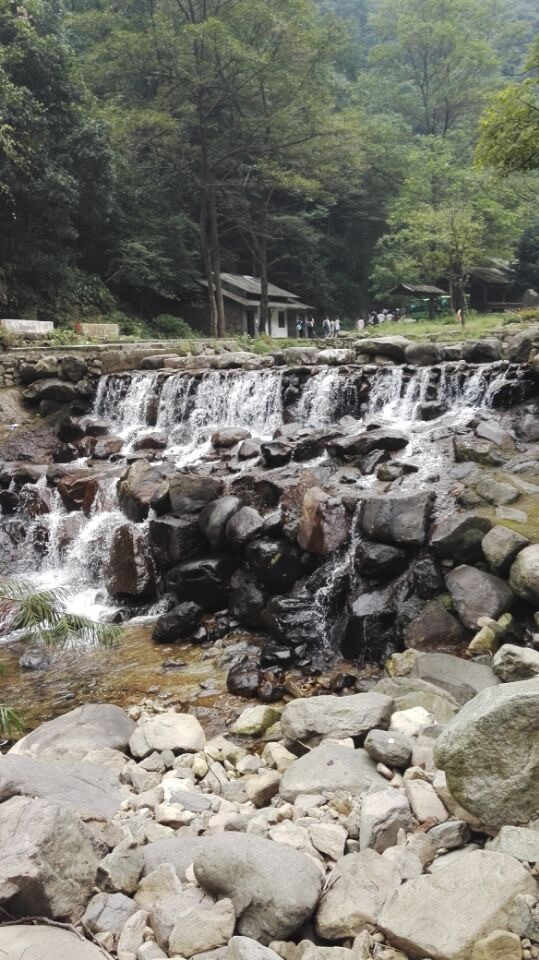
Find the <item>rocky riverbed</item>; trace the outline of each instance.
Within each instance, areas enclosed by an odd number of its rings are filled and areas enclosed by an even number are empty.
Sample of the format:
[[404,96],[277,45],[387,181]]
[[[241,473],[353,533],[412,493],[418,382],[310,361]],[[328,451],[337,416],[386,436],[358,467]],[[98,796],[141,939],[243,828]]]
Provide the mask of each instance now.
[[537,878],[539,847],[539,487],[538,329],[512,337],[447,345],[378,337],[337,349],[291,348],[260,358],[228,345],[189,356],[147,352],[125,373],[103,357],[51,356],[4,361],[14,384],[6,398],[0,470],[0,544],[10,572],[40,585],[62,585],[71,593],[68,609],[126,625],[123,643],[113,651],[76,651],[56,660],[40,649],[23,651],[3,610],[6,657],[5,698],[18,703],[32,727],[48,719],[0,758],[0,833],[5,853],[0,899],[7,923],[0,928],[0,949],[15,960],[92,960],[104,955],[122,960],[229,960],[519,960],[539,957]]

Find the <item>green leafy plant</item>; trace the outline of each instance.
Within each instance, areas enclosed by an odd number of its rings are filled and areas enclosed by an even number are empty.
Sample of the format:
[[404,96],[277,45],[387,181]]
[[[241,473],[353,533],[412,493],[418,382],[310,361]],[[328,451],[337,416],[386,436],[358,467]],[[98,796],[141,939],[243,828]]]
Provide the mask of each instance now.
[[5,704],[0,704],[0,738],[5,739],[12,739],[18,733],[22,733],[24,728],[22,720],[17,711]]

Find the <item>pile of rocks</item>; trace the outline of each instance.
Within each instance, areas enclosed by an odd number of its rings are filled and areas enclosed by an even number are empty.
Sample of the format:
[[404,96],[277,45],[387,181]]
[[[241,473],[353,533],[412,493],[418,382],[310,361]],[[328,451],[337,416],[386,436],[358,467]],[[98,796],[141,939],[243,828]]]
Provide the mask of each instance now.
[[[539,858],[539,655],[501,647],[495,669],[442,654],[398,655],[390,669],[408,676],[386,677],[369,693],[293,700],[282,707],[261,705],[244,709],[226,735],[208,740],[196,716],[164,710],[149,702],[126,713],[111,705],[86,705],[36,729],[0,759],[0,840],[3,852],[0,904],[12,917],[39,918],[37,924],[0,927],[0,952],[36,960],[97,960],[104,955],[124,960],[371,960],[495,960],[539,958],[538,862]],[[74,923],[83,936],[43,925],[43,918]],[[508,673],[521,679],[503,684]]]

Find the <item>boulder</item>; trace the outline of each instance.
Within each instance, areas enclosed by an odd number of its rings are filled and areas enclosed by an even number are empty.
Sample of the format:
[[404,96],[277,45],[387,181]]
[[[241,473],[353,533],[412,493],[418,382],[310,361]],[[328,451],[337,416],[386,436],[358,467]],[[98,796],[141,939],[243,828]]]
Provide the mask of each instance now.
[[188,515],[177,518],[169,515],[150,519],[148,528],[149,541],[153,554],[160,569],[167,569],[181,563],[195,558],[206,549],[205,541],[198,525],[196,517]]
[[[169,950],[171,955],[177,955],[187,958],[226,945],[234,933],[235,915],[233,904],[230,899],[223,899],[213,905],[187,903],[184,908],[178,908],[176,922],[171,932],[169,940]],[[182,903],[186,897],[181,897]]]
[[499,681],[490,664],[480,663],[463,659],[443,653],[426,653],[417,657],[411,667],[410,676],[419,678],[447,691],[462,705],[472,699],[476,694],[489,687],[498,685]]
[[390,358],[398,362],[403,362],[405,358],[405,352],[411,341],[401,336],[397,335],[393,336],[360,339],[355,342],[355,350],[373,357],[378,355]]
[[327,365],[332,366],[346,364],[350,364],[355,362],[355,352],[351,349],[323,349],[319,351],[318,358],[318,363],[322,365]]
[[113,596],[123,595],[139,597],[149,596],[154,593],[156,585],[155,567],[148,550],[145,536],[138,528],[126,522],[121,524],[115,528],[110,539],[109,551],[103,566],[104,579],[107,590]]
[[514,593],[523,599],[535,604],[539,604],[539,544],[534,544],[524,548],[518,555],[511,567],[509,583]]
[[232,496],[224,496],[213,501],[203,508],[199,516],[199,526],[205,538],[213,547],[217,548],[223,546],[226,540],[226,532],[227,524],[234,514],[238,512],[242,505],[241,501],[238,497]]
[[409,344],[405,350],[405,362],[412,365],[423,366],[435,365],[443,360],[443,347],[439,344],[428,342],[415,342]]
[[190,714],[182,713],[166,712],[141,721],[135,730],[130,740],[129,747],[133,756],[141,760],[155,751],[171,750],[175,752],[196,752],[203,749],[205,744],[205,737],[204,732],[197,718]]
[[487,466],[489,465],[498,466],[506,462],[507,455],[498,448],[492,442],[471,436],[466,436],[458,435],[454,437],[454,444],[455,458],[457,462],[475,462]]
[[82,922],[92,934],[111,933],[116,944],[120,934],[125,924],[137,911],[137,905],[132,899],[121,893],[98,893],[91,899],[82,918]]
[[275,439],[271,441],[261,443],[260,450],[265,464],[271,468],[283,466],[288,463],[291,459],[294,448],[293,444],[281,439]]
[[147,518],[150,507],[160,513],[165,513],[169,503],[169,481],[156,466],[152,465],[145,458],[134,462],[128,469],[118,484],[118,496],[121,508],[128,518],[137,523]]
[[271,949],[262,945],[255,940],[247,937],[235,936],[229,940],[226,960],[281,960],[280,956]]
[[313,347],[304,347],[290,347],[283,349],[282,354],[285,365],[294,366],[309,366],[317,364],[319,352],[317,348]]
[[529,545],[529,540],[525,537],[509,528],[502,525],[495,525],[484,537],[481,544],[483,554],[491,567],[503,574],[507,573],[520,551]]
[[235,547],[241,548],[247,543],[262,532],[264,525],[264,519],[254,507],[245,506],[236,511],[227,522],[226,529],[226,539]]
[[77,921],[84,909],[92,889],[100,854],[94,840],[79,819],[64,807],[40,799],[18,796],[0,804],[0,846],[2,850],[2,868],[0,880],[0,903],[13,917],[40,916],[60,920]]
[[212,477],[184,472],[179,472],[169,477],[169,496],[172,513],[176,516],[182,516],[183,514],[198,513],[209,503],[216,499],[221,495],[223,488],[223,482]]
[[281,782],[280,793],[283,799],[293,802],[298,795],[319,793],[325,795],[341,790],[354,794],[360,794],[373,787],[383,788],[388,782],[377,772],[375,763],[364,749],[353,750],[328,741],[316,747],[288,767],[284,774]]
[[420,493],[414,495],[399,497],[368,497],[363,502],[361,516],[361,527],[366,537],[372,540],[391,544],[395,543],[411,546],[419,546],[425,542],[428,519],[432,505],[432,495],[428,493]]
[[421,779],[408,779],[405,784],[405,790],[412,812],[419,823],[432,822],[442,823],[448,819],[449,814],[430,783]]
[[494,656],[493,667],[495,673],[503,682],[511,682],[530,679],[539,676],[539,651],[533,649],[512,644],[503,644]]
[[147,449],[152,450],[164,450],[168,444],[168,437],[166,433],[159,431],[156,431],[142,435],[135,440],[133,444],[133,450],[143,450]]
[[483,420],[478,425],[475,432],[477,437],[488,440],[505,450],[512,451],[515,447],[515,442],[514,437],[509,432],[505,430],[495,421],[487,421]]
[[253,629],[257,629],[263,626],[262,612],[267,599],[266,595],[245,569],[241,566],[233,575],[231,581],[231,588],[228,601],[229,610],[242,626]]
[[408,767],[413,747],[413,739],[393,731],[377,729],[371,729],[365,738],[364,747],[367,752],[376,762],[380,762],[391,768],[392,767],[399,769]]
[[213,433],[211,437],[211,442],[214,447],[218,449],[222,448],[227,449],[235,446],[245,440],[251,437],[250,431],[239,427],[225,427]]
[[89,514],[99,488],[98,476],[91,475],[89,471],[84,471],[83,475],[78,472],[73,475],[67,475],[59,478],[57,482],[57,488],[64,504],[68,510],[81,509],[87,514]]
[[232,900],[237,918],[237,932],[260,941],[265,944],[276,939],[288,939],[309,920],[318,902],[323,883],[323,873],[309,857],[282,844],[249,834],[225,834],[208,837],[202,849],[195,856],[193,868],[199,886],[219,897],[227,897]]
[[463,342],[463,359],[468,363],[493,363],[502,358],[502,341],[498,338],[491,337],[475,341],[471,340]]
[[63,958],[71,960],[103,960],[103,953],[100,947],[84,939],[73,931],[49,926],[20,924],[16,926],[5,926],[0,929],[0,955],[7,960],[17,960],[22,957],[26,960],[59,960]]
[[497,505],[510,504],[516,502],[520,496],[519,492],[511,483],[498,481],[493,478],[486,477],[475,484],[475,491],[483,500],[490,504]]
[[539,863],[539,830],[507,825],[502,827],[498,833],[488,844],[489,850],[510,855],[523,862]]
[[436,523],[433,529],[430,540],[431,549],[437,557],[450,559],[458,563],[472,563],[482,558],[482,543],[485,536],[491,530],[492,524],[490,520],[472,514],[468,515],[454,514],[443,518]]
[[258,580],[271,593],[285,593],[289,591],[301,574],[301,559],[298,549],[285,539],[271,540],[262,540],[258,539],[249,543],[246,550],[247,558]]
[[391,787],[387,787],[368,794],[362,800],[359,828],[361,851],[370,848],[380,853],[397,844],[399,831],[410,832],[413,827],[413,819],[409,803],[404,793]]
[[443,603],[437,600],[430,600],[419,614],[405,627],[403,636],[405,647],[422,650],[454,650],[462,645],[465,635],[461,624],[446,608]]
[[380,428],[366,431],[358,434],[330,440],[326,445],[330,455],[338,458],[349,459],[353,457],[366,457],[374,451],[382,451],[391,452],[401,450],[408,444],[409,440],[405,433],[393,428]]
[[458,711],[460,706],[456,699],[447,691],[438,686],[421,679],[410,677],[383,677],[376,685],[374,690],[393,698],[395,711],[405,711],[419,706],[436,718],[439,723],[447,723]]
[[311,553],[322,556],[335,552],[346,540],[350,531],[350,523],[345,507],[340,499],[331,497],[319,488],[314,487],[306,491],[304,497],[300,525],[297,537],[297,541],[301,548]]
[[166,584],[168,589],[175,593],[179,601],[192,601],[200,605],[204,610],[214,611],[226,608],[230,584],[230,579],[237,563],[232,557],[223,554],[218,557],[211,556],[203,557],[180,564],[169,570],[166,576]]
[[187,601],[176,606],[167,613],[161,615],[157,620],[153,629],[152,638],[156,643],[173,643],[177,640],[186,638],[194,631],[199,624],[203,614],[202,608],[197,604],[191,601]]
[[135,724],[120,707],[110,704],[85,704],[41,725],[17,742],[10,750],[10,754],[21,755],[29,755],[41,760],[66,758],[79,759],[85,756],[90,751],[107,748],[124,752],[127,748],[131,736],[135,728]]
[[144,878],[156,870],[163,864],[171,864],[175,871],[180,881],[185,881],[185,872],[192,863],[197,853],[205,846],[209,838],[205,836],[197,836],[180,830],[176,836],[158,840],[150,843],[143,847],[144,866],[143,871]]
[[337,739],[348,737],[361,737],[374,727],[388,727],[393,707],[392,698],[374,693],[361,693],[344,697],[330,696],[322,696],[310,698],[299,698],[285,705],[281,719],[281,729],[283,737],[290,740],[303,742],[321,738],[331,737]]
[[472,954],[471,960],[522,960],[522,947],[520,938],[517,934],[504,930],[496,930],[487,936],[476,942]]
[[489,617],[495,620],[512,606],[514,600],[514,596],[510,588],[502,579],[468,565],[462,565],[449,572],[446,578],[446,584],[452,598],[456,610],[465,627],[471,630],[477,629],[479,617]]
[[23,393],[25,399],[38,402],[42,400],[52,400],[62,403],[69,403],[77,398],[77,392],[75,384],[61,380],[55,377],[51,377],[34,381]]
[[82,358],[73,354],[61,357],[58,366],[59,377],[64,380],[68,380],[75,383],[82,379],[86,376],[88,369],[88,363]]
[[515,897],[521,894],[533,894],[535,883],[528,872],[514,859],[505,855],[476,850],[430,875],[423,876],[403,884],[386,903],[378,920],[378,926],[386,935],[390,943],[413,958],[429,957],[433,960],[469,960],[474,944],[493,930],[506,927],[510,920]]
[[405,551],[401,548],[385,544],[371,542],[363,540],[358,547],[355,560],[357,567],[364,576],[368,578],[385,580],[402,572],[408,565],[408,557]]
[[338,862],[329,876],[316,915],[316,931],[319,937],[330,941],[353,938],[369,925],[375,925],[386,901],[400,886],[400,873],[394,865],[386,861],[375,851],[366,849],[361,852],[347,855]]
[[0,758],[0,802],[16,796],[38,797],[49,802],[59,804],[86,821],[102,821],[112,818],[119,808],[122,798],[117,777],[114,772],[96,764],[77,762],[52,762],[35,758],[31,756],[8,754]]
[[134,841],[124,840],[117,846],[99,863],[96,880],[101,889],[107,892],[131,895],[137,890],[144,863],[142,848]]
[[485,689],[462,708],[437,741],[435,751],[436,765],[445,771],[448,787],[455,800],[466,810],[473,814],[488,828],[497,829],[505,824],[525,824],[536,815],[539,808],[539,692],[539,677],[522,682],[503,684]]

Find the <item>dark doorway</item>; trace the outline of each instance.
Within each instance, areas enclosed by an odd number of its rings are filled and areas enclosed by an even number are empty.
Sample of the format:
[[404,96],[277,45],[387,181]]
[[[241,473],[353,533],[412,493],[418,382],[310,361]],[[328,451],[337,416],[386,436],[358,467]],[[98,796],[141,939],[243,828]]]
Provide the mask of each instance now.
[[256,319],[255,310],[251,309],[246,310],[247,316],[247,332],[250,337],[255,338],[256,336]]

